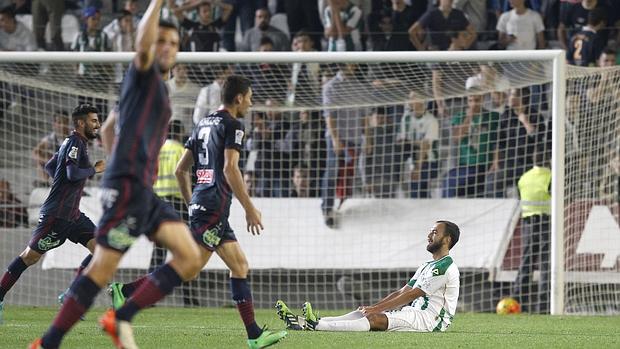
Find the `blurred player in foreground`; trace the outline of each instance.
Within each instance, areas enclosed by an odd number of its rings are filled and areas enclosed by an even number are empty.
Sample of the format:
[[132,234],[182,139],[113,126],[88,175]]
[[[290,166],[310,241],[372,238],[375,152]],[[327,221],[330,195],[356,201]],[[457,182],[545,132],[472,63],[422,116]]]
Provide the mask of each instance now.
[[[185,280],[194,279],[201,267],[199,250],[188,229],[170,205],[157,197],[152,188],[157,171],[157,159],[168,128],[171,112],[167,90],[162,77],[167,78],[174,63],[179,46],[179,33],[174,25],[160,21],[160,10],[164,0],[152,0],[149,5],[140,23],[136,40],[136,54],[126,74],[121,89],[118,114],[108,118],[102,129],[102,139],[106,150],[112,149],[111,158],[103,179],[101,199],[104,211],[96,232],[97,243],[91,263],[84,273],[74,281],[58,314],[44,336],[31,344],[31,348],[57,348],[66,334],[76,322],[92,305],[97,294],[112,278],[123,255],[140,235],[146,235],[171,251],[172,259],[154,271],[138,287],[131,298],[118,310],[109,310],[100,320],[101,326],[112,338],[117,348],[137,349],[133,336],[131,321],[136,313],[162,299]],[[113,129],[117,133],[112,137]]]

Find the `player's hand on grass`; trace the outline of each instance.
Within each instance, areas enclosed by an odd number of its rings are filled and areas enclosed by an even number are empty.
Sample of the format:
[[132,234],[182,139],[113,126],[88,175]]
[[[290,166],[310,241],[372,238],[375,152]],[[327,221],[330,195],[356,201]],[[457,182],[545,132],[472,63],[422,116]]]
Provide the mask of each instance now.
[[260,232],[264,229],[262,224],[261,217],[261,213],[258,209],[254,208],[253,209],[246,211],[246,213],[247,231],[253,234],[254,235],[260,235]]
[[105,161],[106,160],[100,160],[96,162],[94,166],[96,173],[100,173],[104,171],[106,166]]

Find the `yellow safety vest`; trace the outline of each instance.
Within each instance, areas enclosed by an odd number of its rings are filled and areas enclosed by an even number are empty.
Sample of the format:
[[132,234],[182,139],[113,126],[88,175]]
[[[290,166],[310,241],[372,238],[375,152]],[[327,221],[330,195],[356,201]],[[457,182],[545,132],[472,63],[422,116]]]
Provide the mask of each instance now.
[[153,188],[155,193],[160,196],[174,196],[182,199],[182,195],[175,174],[176,166],[184,151],[184,146],[178,141],[167,139],[162,147],[160,151],[159,158],[158,176]]
[[519,179],[518,184],[521,200],[521,217],[524,218],[536,215],[550,215],[551,208],[550,205],[551,195],[549,191],[549,187],[551,182],[551,172],[550,168],[534,166],[533,168],[523,174]]

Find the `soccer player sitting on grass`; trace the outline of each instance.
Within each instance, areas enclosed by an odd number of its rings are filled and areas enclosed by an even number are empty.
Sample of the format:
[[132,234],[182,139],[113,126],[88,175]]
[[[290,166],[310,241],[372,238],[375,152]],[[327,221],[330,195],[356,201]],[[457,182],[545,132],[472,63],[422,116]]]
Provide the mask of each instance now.
[[17,281],[25,270],[39,261],[43,254],[62,245],[68,239],[75,243],[79,243],[86,247],[91,253],[82,262],[78,270],[78,276],[90,262],[95,244],[94,236],[95,224],[79,210],[79,206],[83,188],[87,179],[97,173],[103,172],[105,168],[105,162],[101,160],[92,165],[89,160],[87,151],[88,141],[96,138],[100,125],[97,108],[87,104],[77,106],[73,111],[72,116],[75,129],[64,141],[57,152],[47,163],[45,167],[46,171],[53,180],[52,187],[48,196],[41,207],[38,224],[28,245],[22,253],[13,260],[0,280],[0,321],[2,316],[4,298],[7,293]]
[[287,328],[299,330],[304,329],[322,331],[403,331],[426,332],[445,331],[450,325],[455,314],[459,292],[459,270],[449,254],[449,250],[458,242],[460,233],[458,226],[451,222],[438,220],[429,232],[427,250],[433,254],[433,260],[425,262],[418,268],[414,276],[400,289],[393,292],[372,306],[361,306],[356,310],[341,316],[319,318],[309,302],[304,303],[303,308],[304,317],[301,322],[297,316],[291,312],[284,302],[279,299],[276,303],[278,316],[286,323]]

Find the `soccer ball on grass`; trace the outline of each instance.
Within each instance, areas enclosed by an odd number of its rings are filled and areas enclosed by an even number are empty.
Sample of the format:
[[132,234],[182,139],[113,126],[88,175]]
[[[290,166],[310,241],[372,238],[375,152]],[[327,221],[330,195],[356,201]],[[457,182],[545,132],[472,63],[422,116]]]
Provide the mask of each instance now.
[[521,312],[521,308],[519,303],[513,298],[508,297],[500,300],[497,305],[496,309],[496,313],[501,315],[510,314],[517,314]]

